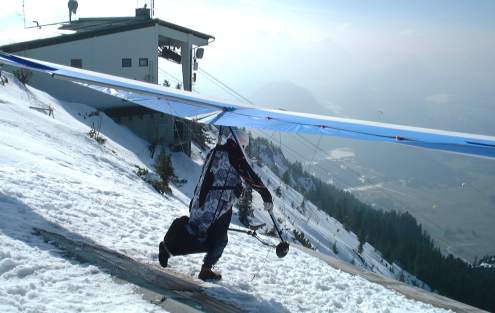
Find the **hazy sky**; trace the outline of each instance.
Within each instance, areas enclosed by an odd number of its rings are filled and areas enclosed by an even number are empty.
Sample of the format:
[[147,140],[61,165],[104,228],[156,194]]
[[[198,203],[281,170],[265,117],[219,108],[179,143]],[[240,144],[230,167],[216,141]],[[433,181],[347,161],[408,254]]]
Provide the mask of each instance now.
[[[387,1],[266,1],[222,0],[210,1],[188,0],[157,0],[155,16],[215,36],[216,40],[206,50],[200,65],[239,91],[249,96],[253,95],[263,86],[273,81],[290,81],[308,90],[333,113],[364,118],[374,118],[372,112],[382,111],[385,121],[407,122],[421,125],[428,118],[420,115],[434,105],[434,112],[427,113],[446,121],[449,116],[441,116],[443,111],[451,108],[480,110],[480,119],[486,115],[486,110],[495,110],[495,61],[495,0],[462,1],[451,0]],[[116,1],[80,0],[78,17],[133,15],[135,7],[144,5],[144,0],[120,0]],[[26,21],[30,26],[35,19],[42,24],[67,20],[67,0],[25,0]],[[0,0],[0,31],[12,34],[23,26],[22,1]],[[199,75],[197,89],[215,93],[205,78]],[[406,119],[400,118],[404,110],[419,111],[406,115]],[[484,131],[480,126],[471,131]],[[460,124],[460,130],[469,130]],[[432,126],[427,121],[424,126]]]

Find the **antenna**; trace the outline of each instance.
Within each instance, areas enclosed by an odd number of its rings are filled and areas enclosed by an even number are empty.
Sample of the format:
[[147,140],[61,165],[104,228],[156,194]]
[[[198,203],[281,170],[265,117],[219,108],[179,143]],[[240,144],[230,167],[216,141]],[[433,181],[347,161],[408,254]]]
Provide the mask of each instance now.
[[26,24],[25,11],[25,1],[23,0],[22,1],[23,16],[23,20],[24,28],[26,28]]
[[75,0],[69,0],[68,4],[69,14],[69,20],[71,23],[72,19],[72,14],[77,14],[78,2]]
[[147,8],[149,3],[150,13],[150,17],[152,18],[154,17],[155,7],[155,1],[153,0],[145,0],[145,2],[144,7]]

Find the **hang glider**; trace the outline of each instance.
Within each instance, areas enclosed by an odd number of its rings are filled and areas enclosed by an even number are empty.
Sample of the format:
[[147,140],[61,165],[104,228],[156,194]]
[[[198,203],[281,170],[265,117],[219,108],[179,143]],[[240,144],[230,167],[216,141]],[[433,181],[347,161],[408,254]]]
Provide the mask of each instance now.
[[407,126],[327,116],[261,108],[253,106],[247,106],[230,102],[216,100],[192,93],[143,82],[105,74],[17,56],[0,52],[0,63],[48,74],[57,79],[67,80],[94,90],[123,99],[153,110],[196,122],[224,126],[229,126],[276,131],[344,137],[363,140],[370,140],[390,142],[413,146],[491,158],[495,158],[495,137],[489,136],[448,131]]

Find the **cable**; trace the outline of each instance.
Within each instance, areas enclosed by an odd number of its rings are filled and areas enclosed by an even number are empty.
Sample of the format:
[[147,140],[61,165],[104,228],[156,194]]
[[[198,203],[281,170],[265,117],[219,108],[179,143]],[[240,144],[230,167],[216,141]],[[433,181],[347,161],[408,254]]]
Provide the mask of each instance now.
[[[301,159],[305,159],[306,157],[299,152],[284,144],[283,143],[283,147],[287,150],[286,151],[290,152],[298,158]],[[261,136],[266,138],[269,137],[269,134],[261,130],[257,129],[252,131],[260,133]],[[324,171],[328,172],[330,170],[321,166],[321,165],[316,164],[313,166],[315,166]]]
[[160,68],[158,68],[161,73],[165,75],[166,75],[171,78],[177,82],[182,84],[182,81],[180,80],[176,77],[170,73],[159,67]]
[[[204,69],[200,68],[203,73],[206,74],[206,78],[214,83],[225,91],[249,104],[253,104],[253,102],[249,99],[237,92],[232,88],[222,82],[217,78],[205,71]],[[306,157],[286,145],[283,145],[286,149],[290,151],[303,161]],[[270,141],[274,135],[274,131],[271,135],[267,135],[264,131],[260,130],[253,130],[262,134],[262,137],[269,138]],[[310,141],[301,136],[300,135],[300,139],[314,147],[314,144]],[[316,164],[314,165],[326,172],[330,171]],[[324,151],[325,155],[327,152]]]
[[252,282],[258,275],[262,267],[264,267],[266,263],[268,256],[270,252],[270,248],[268,246],[267,248],[267,253],[261,266],[258,267],[255,273],[253,273],[253,275],[251,279]]
[[[253,105],[254,103],[249,99],[238,92],[202,68],[198,70],[205,74],[205,78],[226,92],[238,99],[249,104]],[[297,133],[295,138],[315,149],[315,153],[313,155],[313,159],[316,155],[317,150],[325,155],[329,152],[324,150],[318,145],[321,139],[321,134],[318,143],[317,145]],[[289,151],[298,158],[302,160],[306,159],[306,156],[305,156],[286,145],[283,145],[280,138],[280,144],[284,147],[286,151]],[[274,137],[274,131],[271,135],[267,135],[264,131],[260,130],[255,130],[262,134],[263,137],[268,138],[269,142]],[[330,172],[331,169],[325,168],[318,164],[310,164],[310,166],[316,167],[321,170],[325,172]],[[351,172],[357,177],[362,177],[362,175],[351,168],[346,168]],[[298,122],[293,124],[299,124]],[[315,124],[310,126],[316,126]]]
[[239,93],[221,81],[211,74],[206,71],[202,68],[199,68],[199,71],[203,73],[211,78],[217,82],[221,85],[225,87],[226,89],[230,91],[249,104],[254,105],[254,104],[251,100],[244,96]]
[[317,152],[318,152],[318,149],[322,138],[322,134],[319,135],[321,136],[319,136],[317,144],[314,151],[313,155],[309,164],[311,165],[313,163],[314,157],[315,157]]
[[237,95],[237,93],[230,91],[232,90],[228,88],[223,85],[216,80],[207,76],[205,76],[205,78],[227,93],[232,96],[237,100],[241,102],[245,102],[247,101],[243,99],[242,96]]

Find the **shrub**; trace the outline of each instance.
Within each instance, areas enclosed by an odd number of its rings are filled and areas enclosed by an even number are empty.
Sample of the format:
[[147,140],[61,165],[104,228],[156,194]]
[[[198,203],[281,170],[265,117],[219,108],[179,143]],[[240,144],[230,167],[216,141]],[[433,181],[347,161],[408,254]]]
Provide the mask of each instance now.
[[336,245],[336,240],[335,240],[332,245],[332,250],[334,254],[338,254],[337,243]]
[[139,167],[141,166],[135,165],[136,169],[136,172],[135,170],[136,175],[142,178],[142,179],[146,179],[149,174],[149,173],[148,169],[144,168]]
[[165,153],[161,153],[158,159],[155,164],[156,171],[159,176],[161,180],[154,183],[153,185],[157,191],[163,194],[164,192],[169,193],[171,192],[170,185],[169,187],[171,181],[181,181],[175,174],[171,159],[169,154]]
[[250,219],[253,215],[252,198],[252,189],[248,186],[244,191],[238,203],[239,213],[239,219],[242,224],[246,226],[250,226]]
[[13,71],[14,76],[24,85],[28,83],[32,76],[32,72],[24,69],[19,69]]
[[171,193],[171,189],[168,184],[161,180],[157,180],[152,182],[152,185],[156,191],[162,195],[166,193]]
[[[98,120],[96,126],[94,122],[92,124],[91,129],[88,133],[88,136],[93,139],[95,139],[96,142],[100,144],[104,144],[106,141],[106,139],[102,136],[100,135],[101,125],[101,116],[99,120]],[[91,116],[99,116],[99,112],[97,111],[96,110],[97,113],[93,115],[88,115]]]
[[208,148],[208,144],[213,144],[216,140],[210,135],[209,130],[207,125],[202,124],[193,122],[193,123],[188,124],[190,125],[191,133],[192,140],[197,144],[203,149],[207,149]]
[[106,139],[102,136],[100,135],[98,131],[93,128],[88,132],[88,136],[93,139],[98,143],[100,144],[104,144],[106,141]]
[[295,229],[294,228],[293,232],[295,239],[303,245],[304,247],[315,250],[315,249],[311,244],[309,240],[307,239],[302,231],[300,232]]

